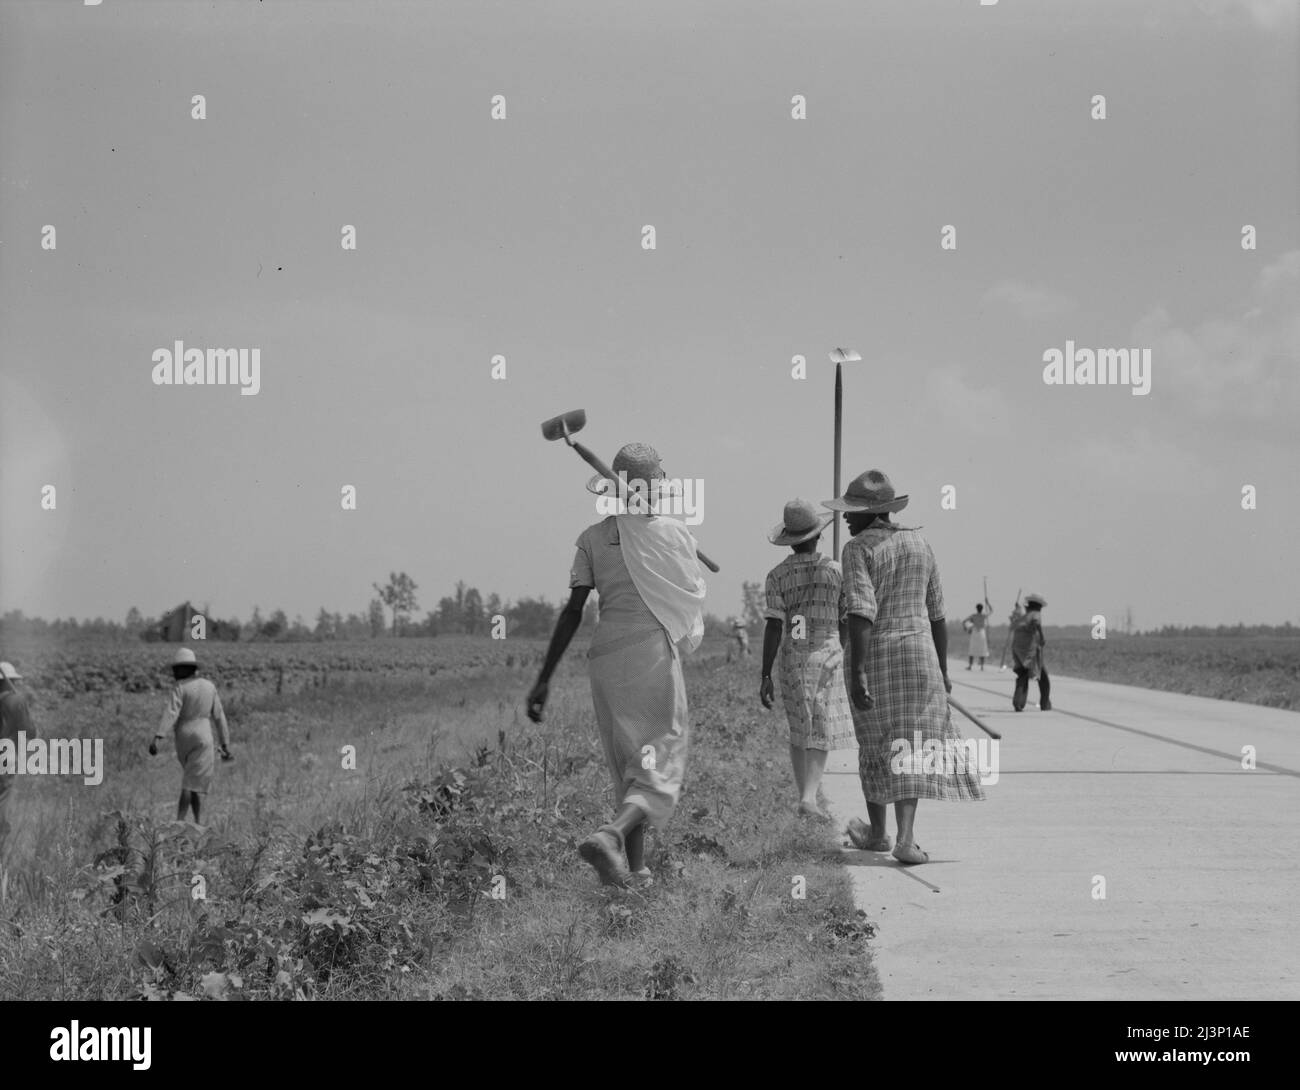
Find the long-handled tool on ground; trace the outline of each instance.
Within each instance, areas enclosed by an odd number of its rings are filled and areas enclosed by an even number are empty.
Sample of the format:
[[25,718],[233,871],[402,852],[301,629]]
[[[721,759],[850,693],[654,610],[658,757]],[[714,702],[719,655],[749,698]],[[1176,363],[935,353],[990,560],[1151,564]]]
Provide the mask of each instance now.
[[[541,428],[544,438],[549,441],[562,439],[582,457],[600,475],[615,482],[615,486],[621,493],[624,483],[590,449],[572,439],[572,435],[582,429],[586,423],[585,410],[580,409],[568,412],[543,422]],[[697,549],[696,555],[700,562],[712,572],[719,572],[719,566]],[[625,500],[629,497],[619,496]]]
[[[1007,635],[1001,657],[1001,661],[999,669],[1002,671],[1006,671],[1006,657],[1012,640],[1014,628],[1012,628]],[[1015,604],[1012,608],[1018,607],[1022,588],[1018,588]]]
[[1001,739],[1000,733],[990,728],[968,710],[949,694],[947,699],[950,705],[955,708],[963,715],[974,723],[993,739]]
[[[836,364],[834,393],[833,464],[833,487],[835,497],[840,497],[841,477],[842,423],[842,363],[850,361],[860,361],[863,357],[854,349],[835,348],[830,354],[830,360]],[[840,558],[840,526],[841,518],[838,514],[833,521],[833,559],[838,562]]]

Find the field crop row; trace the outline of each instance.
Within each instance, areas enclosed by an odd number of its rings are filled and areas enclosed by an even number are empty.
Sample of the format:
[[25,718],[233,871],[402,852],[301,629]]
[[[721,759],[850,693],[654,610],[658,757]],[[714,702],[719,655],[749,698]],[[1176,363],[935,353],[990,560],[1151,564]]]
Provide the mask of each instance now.
[[[472,676],[488,671],[540,666],[544,645],[532,640],[494,640],[485,638],[441,637],[295,643],[255,643],[203,642],[189,644],[199,659],[201,673],[214,681],[223,692],[231,689],[292,691],[326,683],[331,677],[360,676],[372,678],[424,675],[440,677]],[[4,654],[24,676],[23,686],[38,693],[69,697],[84,693],[135,693],[165,690],[173,684],[169,664],[178,644],[86,641],[61,645],[50,642],[35,642],[3,648]]]

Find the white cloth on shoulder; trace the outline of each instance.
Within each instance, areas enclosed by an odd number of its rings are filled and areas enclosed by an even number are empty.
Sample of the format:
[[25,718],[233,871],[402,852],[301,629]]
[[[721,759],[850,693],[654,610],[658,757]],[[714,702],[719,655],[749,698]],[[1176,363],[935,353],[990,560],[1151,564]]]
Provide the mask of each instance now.
[[638,593],[675,645],[684,641],[688,650],[695,651],[703,637],[703,605],[706,587],[697,557],[695,540],[683,523],[667,517],[625,514],[616,516],[623,560]]

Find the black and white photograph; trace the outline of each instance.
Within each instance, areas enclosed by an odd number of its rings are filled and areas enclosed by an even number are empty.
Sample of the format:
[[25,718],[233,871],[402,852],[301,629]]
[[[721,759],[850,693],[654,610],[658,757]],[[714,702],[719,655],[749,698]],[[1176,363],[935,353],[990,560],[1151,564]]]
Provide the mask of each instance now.
[[[647,1002],[675,1035],[669,1002],[858,1003],[896,1048],[986,1015],[916,1004],[997,1004],[1041,1027],[1035,1045],[1078,1072],[1258,1065],[1278,1001],[1300,1001],[1300,579],[1300,1],[1249,0],[0,0],[0,1003],[26,1020],[21,1049],[39,1069],[94,1063],[165,1074],[193,1071],[196,1026],[272,1048],[266,1002],[327,1037],[374,1010],[419,1039],[424,1001],[527,1004]],[[595,1053],[566,1015],[550,1013],[556,1040]]]

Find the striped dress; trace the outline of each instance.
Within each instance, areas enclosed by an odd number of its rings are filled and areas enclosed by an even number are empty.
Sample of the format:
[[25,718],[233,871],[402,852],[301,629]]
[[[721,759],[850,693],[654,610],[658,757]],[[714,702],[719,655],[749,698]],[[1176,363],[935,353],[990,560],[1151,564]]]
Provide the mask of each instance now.
[[790,730],[790,746],[826,751],[853,747],[854,741],[852,714],[843,677],[843,650],[839,641],[840,566],[820,553],[793,553],[768,573],[765,588],[765,617],[782,622],[784,629],[779,661],[779,673],[783,702]]
[[[907,799],[976,800],[984,798],[975,761],[956,769],[953,762],[937,761],[929,772],[915,751],[919,747],[959,747],[963,742],[952,722],[930,623],[944,619],[944,600],[937,566],[931,547],[915,529],[876,523],[852,538],[842,550],[842,613],[862,616],[873,622],[869,633],[865,661],[868,688],[875,700],[871,710],[851,709],[859,746],[859,770],[865,798],[871,803],[889,803]],[[906,763],[896,760],[901,751],[918,758]]]
[[680,651],[639,593],[623,558],[618,519],[643,516],[611,516],[587,528],[577,540],[569,587],[593,587],[598,594],[599,620],[588,653],[589,677],[598,732],[612,783],[614,809],[626,803],[642,808],[650,825],[663,828],[672,816],[682,790],[689,740],[689,714]]

